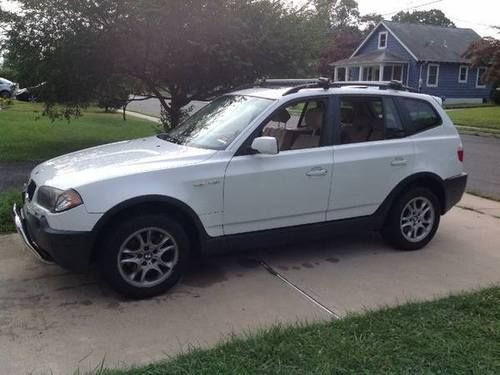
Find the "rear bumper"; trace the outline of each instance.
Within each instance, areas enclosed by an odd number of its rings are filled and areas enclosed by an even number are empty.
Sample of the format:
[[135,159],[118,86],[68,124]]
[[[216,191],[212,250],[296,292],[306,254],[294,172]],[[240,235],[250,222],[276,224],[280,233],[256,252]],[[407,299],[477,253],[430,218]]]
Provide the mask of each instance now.
[[76,272],[83,272],[88,269],[90,262],[91,252],[95,238],[91,232],[79,232],[59,231],[51,229],[48,225],[47,220],[43,217],[39,218],[26,212],[23,208],[19,209],[14,204],[13,211],[13,216],[17,231],[28,249],[36,258],[46,263],[55,263],[69,270]]
[[445,205],[443,209],[443,213],[447,212],[460,201],[465,191],[466,186],[468,177],[469,176],[465,173],[452,178],[447,179],[444,181],[445,199]]

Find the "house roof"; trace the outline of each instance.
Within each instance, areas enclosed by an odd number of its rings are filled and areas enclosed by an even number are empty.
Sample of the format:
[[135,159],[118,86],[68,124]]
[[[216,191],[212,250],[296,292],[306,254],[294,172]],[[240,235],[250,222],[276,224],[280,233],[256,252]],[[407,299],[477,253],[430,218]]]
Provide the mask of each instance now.
[[383,21],[382,24],[392,32],[401,42],[407,48],[416,56],[418,60],[441,62],[466,62],[462,55],[464,54],[472,42],[481,38],[473,29],[453,28],[419,24],[400,23],[389,21]]
[[398,55],[391,53],[386,50],[381,50],[356,56],[346,59],[340,60],[330,64],[331,66],[338,65],[357,65],[369,63],[408,63],[408,59],[406,59]]

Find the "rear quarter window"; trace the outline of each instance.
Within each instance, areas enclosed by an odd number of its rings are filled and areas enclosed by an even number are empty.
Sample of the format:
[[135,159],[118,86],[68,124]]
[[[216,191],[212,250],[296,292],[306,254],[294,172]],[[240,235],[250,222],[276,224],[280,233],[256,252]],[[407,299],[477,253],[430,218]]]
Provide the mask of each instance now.
[[431,104],[424,100],[405,98],[398,98],[401,110],[409,123],[414,133],[421,132],[438,126],[442,124],[442,119]]

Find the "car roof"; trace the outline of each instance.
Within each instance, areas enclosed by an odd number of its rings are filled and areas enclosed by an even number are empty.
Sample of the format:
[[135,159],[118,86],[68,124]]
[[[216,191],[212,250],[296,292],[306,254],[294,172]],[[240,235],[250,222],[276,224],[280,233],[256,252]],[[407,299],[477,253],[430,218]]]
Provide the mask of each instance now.
[[252,96],[275,100],[286,98],[296,98],[320,95],[340,95],[344,94],[353,95],[365,95],[367,96],[374,95],[378,96],[383,95],[389,95],[424,99],[428,100],[433,98],[432,96],[425,94],[393,89],[365,86],[361,84],[356,84],[339,87],[334,87],[326,89],[320,88],[304,88],[294,94],[284,95],[295,86],[266,88],[267,87],[256,87],[232,92],[228,95],[233,95]]

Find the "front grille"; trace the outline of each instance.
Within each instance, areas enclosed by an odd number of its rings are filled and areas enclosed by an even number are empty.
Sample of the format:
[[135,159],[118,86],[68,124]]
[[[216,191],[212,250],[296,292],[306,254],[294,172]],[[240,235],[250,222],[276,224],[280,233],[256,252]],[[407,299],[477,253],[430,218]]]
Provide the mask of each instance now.
[[27,190],[26,189],[28,200],[30,201],[32,200],[36,190],[37,185],[36,184],[33,180],[31,180],[28,185]]

